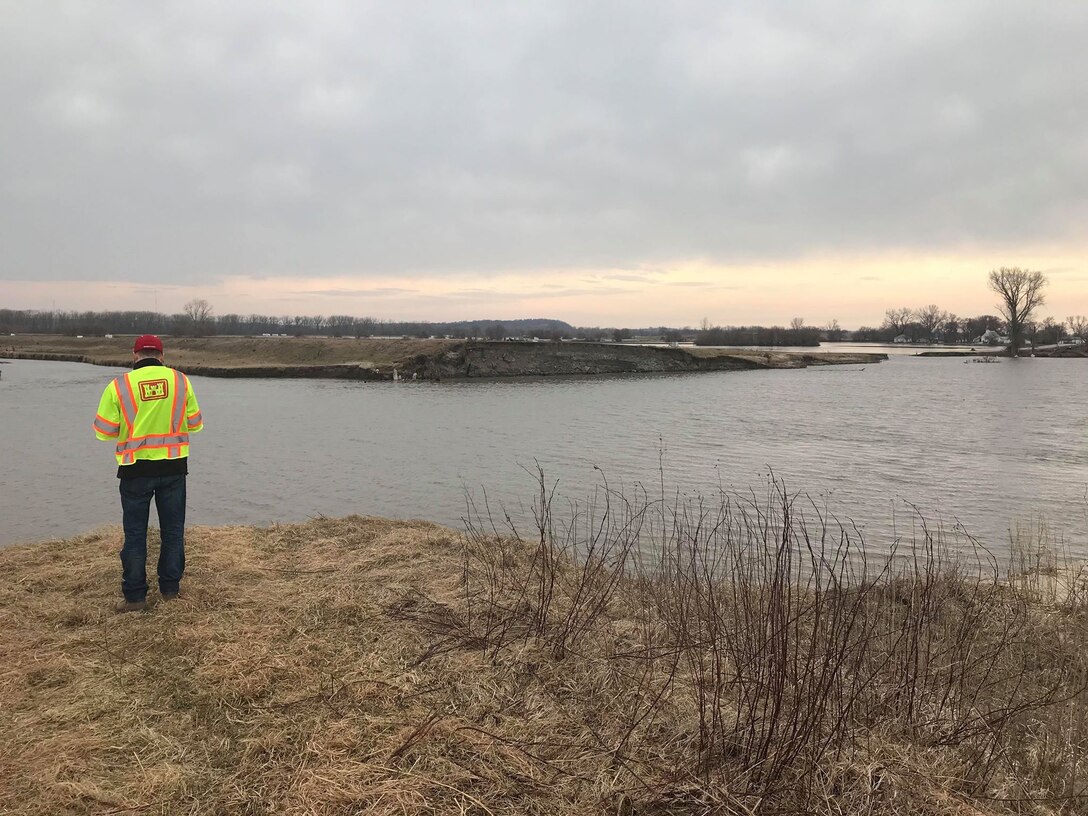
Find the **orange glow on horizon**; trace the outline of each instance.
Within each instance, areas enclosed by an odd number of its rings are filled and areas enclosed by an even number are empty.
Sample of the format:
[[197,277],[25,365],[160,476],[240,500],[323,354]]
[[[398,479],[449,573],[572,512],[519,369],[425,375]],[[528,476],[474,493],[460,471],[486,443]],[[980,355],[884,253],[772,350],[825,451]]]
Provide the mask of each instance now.
[[1019,265],[1043,271],[1050,279],[1044,313],[1059,319],[1088,312],[1088,254],[1034,252],[1018,258],[981,256],[924,256],[891,255],[872,258],[820,257],[787,262],[721,266],[698,260],[628,269],[564,269],[482,275],[474,274],[401,277],[348,276],[275,278],[226,277],[210,285],[185,287],[123,282],[10,282],[5,285],[5,308],[73,311],[143,309],[177,313],[185,302],[197,296],[210,300],[217,314],[233,313],[283,315],[343,314],[393,320],[441,321],[548,317],[583,326],[696,326],[705,318],[715,325],[786,324],[794,317],[803,317],[809,325],[822,325],[834,318],[845,328],[880,324],[887,308],[933,304],[964,317],[996,311],[996,299],[987,286],[987,272],[999,266]]

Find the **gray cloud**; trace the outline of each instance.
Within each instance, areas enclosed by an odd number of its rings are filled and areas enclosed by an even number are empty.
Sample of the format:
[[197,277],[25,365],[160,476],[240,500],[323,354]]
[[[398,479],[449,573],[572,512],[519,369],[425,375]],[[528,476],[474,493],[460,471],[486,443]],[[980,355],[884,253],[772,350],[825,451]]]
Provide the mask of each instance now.
[[595,297],[628,294],[636,290],[612,287],[562,287],[560,288],[544,288],[526,291],[519,291],[495,289],[472,288],[457,290],[439,295],[421,295],[419,299],[445,300],[450,299],[489,301],[500,301],[529,299],[534,300],[589,296]]
[[1009,247],[1079,238],[1087,213],[1088,131],[1088,4],[1076,2],[845,2],[725,4],[702,0],[622,5],[555,0],[522,3],[426,4],[290,3],[115,0],[92,4],[43,1],[5,4],[0,39],[0,243],[4,248],[0,280],[118,279],[190,285],[229,275],[401,275],[608,266],[645,274],[645,265],[692,257],[721,262],[788,257],[811,251]]
[[655,278],[650,275],[640,274],[611,274],[600,276],[604,280],[613,280],[625,282],[648,283],[654,282]]
[[376,287],[365,289],[329,288],[314,290],[298,290],[287,292],[287,295],[297,297],[324,296],[369,297],[383,297],[396,296],[418,292],[420,290],[409,288],[387,287]]

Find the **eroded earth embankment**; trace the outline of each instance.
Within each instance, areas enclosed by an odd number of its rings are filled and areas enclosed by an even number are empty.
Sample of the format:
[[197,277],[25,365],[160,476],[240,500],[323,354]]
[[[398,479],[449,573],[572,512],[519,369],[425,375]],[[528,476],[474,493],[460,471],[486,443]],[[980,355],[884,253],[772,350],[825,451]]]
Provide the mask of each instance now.
[[[190,374],[219,377],[302,378],[331,378],[364,380],[517,377],[686,372],[794,368],[822,365],[869,363],[887,359],[885,354],[756,351],[744,349],[642,346],[608,343],[503,341],[324,338],[167,338],[167,362]],[[129,338],[86,338],[22,336],[7,338],[0,346],[0,357],[15,359],[59,360],[120,367],[130,365]]]

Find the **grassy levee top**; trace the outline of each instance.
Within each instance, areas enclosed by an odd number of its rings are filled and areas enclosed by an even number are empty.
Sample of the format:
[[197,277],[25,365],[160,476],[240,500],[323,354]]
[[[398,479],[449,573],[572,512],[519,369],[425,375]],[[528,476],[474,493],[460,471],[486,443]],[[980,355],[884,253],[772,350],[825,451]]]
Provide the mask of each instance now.
[[932,814],[1083,813],[1088,712],[1084,690],[1088,638],[1083,597],[1041,600],[1032,585],[989,582],[946,562],[858,586],[783,581],[774,546],[752,560],[752,543],[731,552],[743,560],[730,581],[689,570],[679,543],[656,570],[616,572],[621,535],[600,559],[576,562],[552,545],[455,531],[430,524],[355,516],[268,527],[191,528],[188,567],[181,600],[161,602],[152,591],[146,612],[115,614],[120,530],[0,550],[0,813],[27,816],[74,814],[541,814],[693,814],[802,813]]
[[[770,352],[720,348],[674,348],[605,343],[570,342],[486,341],[429,339],[236,337],[168,338],[164,338],[167,362],[191,374],[230,377],[323,377],[382,380],[395,376],[421,379],[742,370],[876,362],[887,358],[884,354]],[[131,362],[131,338],[19,335],[0,338],[0,358],[68,360],[103,365],[126,366]]]

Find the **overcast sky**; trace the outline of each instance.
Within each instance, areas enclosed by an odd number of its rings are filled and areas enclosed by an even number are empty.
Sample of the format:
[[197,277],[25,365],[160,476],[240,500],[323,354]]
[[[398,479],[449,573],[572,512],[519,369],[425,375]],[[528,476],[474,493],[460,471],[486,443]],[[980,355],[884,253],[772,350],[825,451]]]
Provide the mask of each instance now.
[[219,312],[337,313],[411,319],[557,317],[582,326],[770,322],[878,323],[887,307],[937,304],[963,314],[994,310],[985,275],[1000,264],[1045,270],[1051,279],[1049,312],[1059,317],[1088,311],[1088,2],[701,2],[364,2],[0,0],[0,308],[179,308],[191,297],[206,297]]

